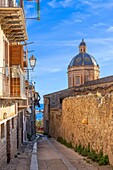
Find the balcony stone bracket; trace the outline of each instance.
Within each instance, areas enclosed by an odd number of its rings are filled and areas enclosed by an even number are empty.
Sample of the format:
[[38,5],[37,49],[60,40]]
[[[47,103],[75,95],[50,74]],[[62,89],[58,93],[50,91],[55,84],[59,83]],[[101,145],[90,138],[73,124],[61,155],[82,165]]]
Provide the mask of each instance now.
[[17,102],[15,100],[11,100],[10,98],[10,100],[0,99],[0,107],[3,107],[1,106],[5,107],[10,106],[15,104]]
[[14,8],[9,7],[5,7],[3,8],[4,7],[0,8],[0,22],[2,29],[4,32],[10,43],[17,42],[19,42],[24,41],[28,39],[27,31],[26,29],[25,16],[22,8],[12,7]]

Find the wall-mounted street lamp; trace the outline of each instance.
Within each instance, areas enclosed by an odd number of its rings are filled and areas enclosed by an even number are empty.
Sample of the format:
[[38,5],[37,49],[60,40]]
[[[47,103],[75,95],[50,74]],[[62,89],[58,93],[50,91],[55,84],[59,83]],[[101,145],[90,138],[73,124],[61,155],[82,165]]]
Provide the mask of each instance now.
[[35,59],[34,55],[33,55],[29,58],[30,66],[32,69],[33,70],[36,64],[36,57]]
[[25,69],[27,72],[27,79],[29,82],[29,71],[32,70],[33,72],[33,70],[36,65],[36,59],[33,54],[29,59],[30,65],[31,68],[27,68]]

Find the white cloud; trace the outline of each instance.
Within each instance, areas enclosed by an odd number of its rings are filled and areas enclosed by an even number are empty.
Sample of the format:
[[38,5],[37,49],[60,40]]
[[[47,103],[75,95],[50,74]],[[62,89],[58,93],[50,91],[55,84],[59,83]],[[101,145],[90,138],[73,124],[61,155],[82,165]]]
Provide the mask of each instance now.
[[64,69],[60,67],[60,66],[59,64],[58,68],[53,68],[52,65],[52,61],[51,63],[50,61],[51,65],[47,65],[49,66],[45,67],[46,66],[42,67],[38,66],[38,70],[37,68],[38,72],[38,76],[51,74],[60,72]]
[[[69,41],[71,40],[67,41],[61,40],[60,41],[50,40],[48,42],[44,41],[40,41],[32,40],[36,42],[35,43],[36,47],[38,43],[38,46],[50,46],[48,47],[52,46],[50,47],[56,46],[54,47],[68,46],[75,46],[75,42],[77,42],[75,40]],[[80,33],[83,35],[85,34]],[[79,32],[78,34],[80,34]]]
[[93,1],[89,0],[83,0],[85,1],[81,0],[80,1],[80,3],[84,5],[87,5],[94,9],[100,9],[98,8],[105,9],[109,9],[113,8],[113,2],[111,2],[111,0],[106,2],[105,0],[104,2],[100,0],[101,1],[97,0],[91,0]]
[[92,5],[91,1],[85,0],[83,1],[81,0],[81,3],[84,4],[91,6],[92,6]]
[[105,2],[107,3],[102,3],[98,4],[96,3],[93,7],[92,5],[93,8],[97,9],[101,8],[99,9],[112,9],[113,7],[113,2]]
[[87,34],[83,32],[77,31],[75,31],[75,34],[81,36],[82,37],[86,37]]
[[111,27],[107,28],[107,32],[113,32],[113,26],[109,26]]
[[105,23],[100,22],[92,25],[94,26],[92,27],[98,27],[105,26],[107,24]]
[[59,1],[53,0],[50,2],[48,2],[48,6],[49,5],[54,8],[55,8],[59,6],[64,7],[62,8],[71,7],[76,3],[72,0],[62,0],[58,2]]
[[75,2],[72,0],[63,0],[65,1],[60,1],[60,3],[62,6],[62,7],[66,8],[67,7],[71,7]]
[[43,68],[43,71],[50,73],[60,72],[61,70],[61,68]]
[[54,8],[56,7],[56,0],[52,0],[51,2],[48,2],[48,5]]
[[75,22],[79,23],[82,22],[82,19],[75,19]]

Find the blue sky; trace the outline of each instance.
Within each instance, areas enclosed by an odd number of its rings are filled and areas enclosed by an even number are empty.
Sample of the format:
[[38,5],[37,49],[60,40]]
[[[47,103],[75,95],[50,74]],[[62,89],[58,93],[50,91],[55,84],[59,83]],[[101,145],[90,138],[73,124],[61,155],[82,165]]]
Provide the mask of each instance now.
[[[78,52],[78,46],[82,38],[84,38],[87,45],[87,52],[95,57],[100,67],[100,77],[108,76],[113,74],[113,12],[113,1],[109,0],[103,1],[105,0],[40,0],[40,21],[34,20],[27,20],[27,29],[29,38],[28,42],[35,42],[28,46],[28,50],[35,50],[33,53],[37,59],[37,64],[33,72],[31,72],[32,80],[36,82],[35,88],[40,94],[43,100],[43,95],[50,93],[67,88],[67,69],[68,65],[71,60]],[[27,0],[25,4],[26,13],[26,17],[37,17],[36,6],[36,1],[27,2]],[[29,58],[30,56],[32,53],[29,53]]]

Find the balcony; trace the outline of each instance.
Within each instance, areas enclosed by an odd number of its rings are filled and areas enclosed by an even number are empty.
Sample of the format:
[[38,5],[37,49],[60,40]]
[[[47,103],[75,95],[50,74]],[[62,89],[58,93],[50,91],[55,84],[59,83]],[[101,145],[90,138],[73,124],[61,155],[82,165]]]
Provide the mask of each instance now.
[[33,101],[34,103],[32,96],[32,92],[29,88],[29,87],[26,88],[27,100],[25,100],[19,101],[18,108],[19,110],[20,108],[20,110],[25,108],[29,110],[29,108],[31,108]]
[[27,36],[25,20],[24,12],[23,8],[23,4],[21,0],[20,2],[21,2],[19,6],[16,6],[16,4],[15,0],[0,0],[0,24],[3,31],[10,43],[17,42],[21,42],[27,40],[28,37]]
[[23,101],[19,101],[18,106],[18,108],[19,110],[27,108],[27,100],[21,100]]
[[31,107],[32,103],[32,99],[31,98],[27,98],[27,100],[25,100],[19,101],[18,107],[20,110],[26,108],[27,109]]
[[18,66],[15,66],[8,68],[9,67],[5,68],[0,68],[0,99],[19,100],[26,100],[25,85],[25,79],[22,69]]

